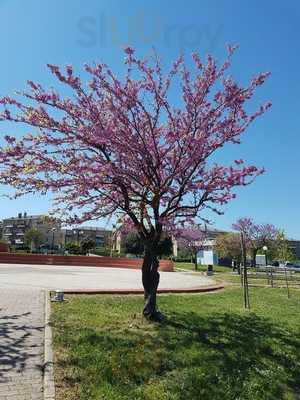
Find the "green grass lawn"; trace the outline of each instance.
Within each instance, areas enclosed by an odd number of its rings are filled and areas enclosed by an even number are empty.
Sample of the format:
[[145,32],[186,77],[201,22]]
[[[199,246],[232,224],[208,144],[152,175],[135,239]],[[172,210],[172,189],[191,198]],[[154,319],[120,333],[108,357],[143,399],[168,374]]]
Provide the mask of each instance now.
[[[182,262],[175,262],[175,270],[184,270],[195,271],[195,265],[194,263]],[[215,265],[213,268],[214,270],[214,272],[230,272],[232,268]],[[198,265],[197,271],[199,272],[203,272],[207,271],[207,266],[202,265]]]
[[55,376],[59,400],[219,400],[281,400],[300,399],[300,291],[292,290],[292,297],[288,300],[284,289],[250,288],[251,313],[243,310],[240,288],[231,287],[223,291],[202,295],[171,295],[158,297],[160,308],[167,316],[167,321],[161,325],[148,323],[140,317],[143,299],[139,296],[68,296],[66,303],[53,305],[53,315],[55,358]]
[[[215,265],[214,264],[213,269],[216,274],[214,276],[215,280],[219,282],[223,282],[225,281],[231,284],[240,286],[241,281],[241,277],[236,273],[232,273],[232,269],[233,268]],[[181,262],[175,262],[175,270],[179,271],[183,270],[202,273],[207,271],[207,266],[199,265],[197,271],[195,271],[195,266],[193,263]],[[255,270],[251,269],[253,276],[249,278],[249,286],[268,286],[268,282],[267,277],[259,278],[261,277],[255,277]],[[289,285],[292,287],[300,287],[300,281],[299,277],[300,273],[296,273],[291,277],[293,281],[289,280]],[[274,278],[274,286],[285,286],[285,280],[283,275],[280,279]]]

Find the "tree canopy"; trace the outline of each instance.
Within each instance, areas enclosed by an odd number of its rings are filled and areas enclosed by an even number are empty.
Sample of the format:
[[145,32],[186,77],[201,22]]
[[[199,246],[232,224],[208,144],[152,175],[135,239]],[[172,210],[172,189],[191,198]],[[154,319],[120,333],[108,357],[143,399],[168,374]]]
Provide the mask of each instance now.
[[256,256],[257,252],[265,246],[269,247],[273,246],[276,239],[278,235],[279,230],[272,224],[257,224],[250,218],[246,217],[244,218],[240,218],[237,222],[233,224],[232,228],[244,235],[245,243],[247,250],[251,253],[253,265],[256,265]]
[[[6,135],[7,146],[0,149],[0,181],[17,188],[16,197],[25,193],[46,193],[50,190],[56,194],[56,211],[66,212],[74,223],[111,215],[117,211],[125,213],[143,237],[162,231],[161,226],[201,215],[202,208],[209,208],[219,213],[218,206],[225,204],[234,197],[233,187],[249,184],[262,170],[254,166],[245,166],[240,159],[227,166],[208,162],[209,158],[226,144],[240,144],[240,137],[249,125],[269,107],[270,103],[259,107],[257,111],[249,114],[246,110],[246,103],[253,95],[256,87],[263,84],[269,73],[257,74],[245,88],[238,85],[231,76],[226,75],[235,48],[229,47],[229,56],[220,67],[212,56],[208,56],[206,62],[202,61],[197,53],[192,55],[194,69],[189,70],[183,58],[179,57],[173,64],[169,72],[163,73],[159,58],[155,54],[152,60],[137,59],[132,48],[125,49],[126,74],[123,79],[118,78],[105,64],[88,65],[84,68],[91,79],[86,88],[71,66],[67,66],[64,73],[58,66],[49,65],[50,72],[73,92],[74,97],[64,98],[54,89],[46,90],[40,84],[28,81],[29,91],[19,92],[24,101],[7,96],[1,98],[0,102],[4,107],[0,119],[32,126],[33,130],[20,139]],[[172,105],[169,96],[171,84],[176,85],[176,79],[179,83],[181,101],[179,106]]]
[[44,236],[43,235],[38,229],[32,228],[25,232],[24,239],[25,244],[26,244],[30,247],[31,251],[33,250],[42,244]]
[[284,233],[281,229],[278,233],[273,247],[272,256],[274,260],[282,262],[293,262],[295,261],[295,257],[291,249],[288,244],[288,242]]
[[236,233],[223,233],[225,234],[218,235],[215,242],[215,249],[217,252],[219,257],[222,258],[229,258],[239,263],[241,262],[241,242],[240,235]]

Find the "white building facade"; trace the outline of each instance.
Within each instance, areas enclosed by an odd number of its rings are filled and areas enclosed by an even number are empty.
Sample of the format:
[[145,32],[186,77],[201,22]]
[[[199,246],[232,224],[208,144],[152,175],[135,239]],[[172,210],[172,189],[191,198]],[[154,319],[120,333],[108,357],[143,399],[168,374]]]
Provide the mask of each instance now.
[[217,265],[218,263],[218,258],[217,254],[214,250],[214,241],[213,239],[209,239],[204,242],[203,249],[199,250],[197,254],[197,261],[199,265]]

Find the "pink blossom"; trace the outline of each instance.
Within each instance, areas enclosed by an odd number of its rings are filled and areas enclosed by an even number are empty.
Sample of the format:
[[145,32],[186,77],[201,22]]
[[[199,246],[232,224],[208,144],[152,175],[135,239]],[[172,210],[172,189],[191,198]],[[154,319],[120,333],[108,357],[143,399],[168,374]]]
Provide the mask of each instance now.
[[[181,55],[165,73],[158,56],[146,61],[133,57],[134,51],[131,47],[125,47],[125,79],[120,79],[103,62],[93,66],[85,65],[85,71],[90,77],[88,85],[83,84],[69,64],[64,69],[52,64],[47,65],[57,81],[67,87],[74,95],[67,99],[57,91],[44,89],[40,84],[28,81],[29,90],[19,93],[21,101],[9,96],[0,97],[1,108],[0,121],[8,121],[29,126],[31,131],[15,143],[15,138],[6,135],[6,146],[0,147],[0,182],[15,187],[17,197],[26,193],[55,193],[55,211],[66,220],[79,222],[108,217],[120,212],[145,240],[156,240],[163,231],[174,232],[180,227],[192,226],[195,218],[203,219],[204,209],[219,214],[223,212],[222,207],[235,197],[234,188],[252,183],[264,170],[252,165],[246,165],[240,158],[227,165],[214,163],[218,150],[231,143],[237,144],[251,123],[270,107],[270,102],[263,105],[251,114],[247,105],[257,87],[264,83],[270,73],[257,74],[249,83],[243,86],[224,73],[230,66],[234,47],[229,47],[228,56],[220,68],[215,58],[209,55],[206,60],[197,54],[192,54],[193,62],[190,69]],[[174,105],[170,100],[170,90],[178,95],[179,101]]]

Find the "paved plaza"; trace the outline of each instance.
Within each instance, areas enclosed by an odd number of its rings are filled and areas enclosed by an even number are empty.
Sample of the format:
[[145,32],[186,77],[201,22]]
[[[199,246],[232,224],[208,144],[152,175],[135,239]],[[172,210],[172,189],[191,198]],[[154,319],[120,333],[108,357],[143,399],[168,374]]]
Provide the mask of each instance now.
[[[81,289],[99,290],[130,289],[142,289],[141,276],[141,271],[137,270],[113,268],[81,267],[21,265],[9,264],[0,264],[0,288],[20,288],[47,289],[51,290],[56,289],[72,290]],[[159,289],[185,289],[211,285],[215,283],[212,279],[202,275],[189,272],[160,272],[161,277]]]
[[[137,270],[109,268],[23,265],[5,264],[0,264],[0,400],[41,400],[43,396],[43,384],[44,320],[44,290],[58,289],[69,290],[83,289],[92,290],[142,289],[141,278],[141,271]],[[160,289],[187,289],[215,284],[211,278],[190,272],[161,272]]]
[[43,365],[44,321],[44,295],[41,290],[31,289],[18,288],[14,289],[1,288],[0,293],[0,400],[41,400],[43,397],[43,376],[42,369]]

